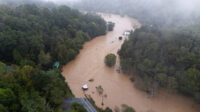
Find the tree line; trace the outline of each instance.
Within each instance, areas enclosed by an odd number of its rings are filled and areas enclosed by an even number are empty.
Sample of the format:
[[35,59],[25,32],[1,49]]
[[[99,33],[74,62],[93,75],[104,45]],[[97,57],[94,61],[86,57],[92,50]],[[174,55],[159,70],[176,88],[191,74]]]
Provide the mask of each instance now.
[[[165,87],[167,93],[171,91],[177,91],[182,93],[186,95],[192,96],[197,102],[200,102],[200,33],[196,32],[192,29],[194,26],[189,27],[182,29],[176,29],[170,30],[163,32],[158,29],[151,26],[144,26],[131,33],[129,40],[126,40],[122,46],[120,51],[118,52],[120,56],[121,63],[121,67],[124,72],[130,74],[135,74],[136,80],[136,86],[141,89],[149,93],[154,96],[159,89]],[[200,25],[195,26],[200,28]]]

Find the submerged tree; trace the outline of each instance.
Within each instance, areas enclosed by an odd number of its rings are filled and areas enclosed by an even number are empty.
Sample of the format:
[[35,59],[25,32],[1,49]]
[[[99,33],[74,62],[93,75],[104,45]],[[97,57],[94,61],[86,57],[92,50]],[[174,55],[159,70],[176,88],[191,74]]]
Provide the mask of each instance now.
[[122,104],[122,112],[136,112],[133,108],[125,104]]
[[104,59],[106,65],[109,67],[113,67],[116,63],[116,58],[115,54],[109,53],[111,54],[109,54],[105,57],[105,61]]
[[113,31],[115,24],[116,23],[110,22],[109,21],[107,27],[108,25],[108,31]]

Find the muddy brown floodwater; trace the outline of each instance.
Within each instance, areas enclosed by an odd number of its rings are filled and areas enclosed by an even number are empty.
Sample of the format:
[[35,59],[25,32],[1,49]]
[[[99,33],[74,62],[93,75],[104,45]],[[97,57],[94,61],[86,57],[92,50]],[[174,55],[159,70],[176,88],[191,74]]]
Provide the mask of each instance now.
[[[148,98],[147,94],[135,88],[133,83],[132,83],[127,75],[117,72],[116,70],[119,66],[119,59],[117,59],[116,67],[112,68],[106,67],[104,63],[104,58],[108,53],[112,53],[117,54],[117,52],[120,48],[123,43],[123,41],[118,40],[118,37],[122,35],[124,31],[133,29],[133,25],[137,25],[140,26],[139,22],[134,19],[127,17],[122,17],[118,15],[108,14],[101,14],[103,18],[107,21],[111,21],[115,23],[114,31],[107,33],[106,35],[97,37],[90,41],[85,43],[83,48],[80,52],[76,59],[72,61],[63,67],[62,75],[66,78],[66,81],[71,89],[73,93],[76,97],[84,97],[84,94],[81,88],[83,84],[88,84],[89,89],[84,93],[91,95],[98,107],[102,107],[101,102],[102,104],[102,97],[97,93],[96,87],[100,85],[102,86],[107,97],[103,98],[104,105],[103,108],[108,106],[113,110],[116,106],[120,108],[122,104],[126,104],[134,108],[138,112],[200,112],[199,105],[195,104],[191,99],[183,96],[179,94],[172,94],[168,95],[168,98],[164,97],[166,96],[164,91],[161,91],[156,97],[152,99]],[[95,80],[92,82],[88,81],[91,79]]]

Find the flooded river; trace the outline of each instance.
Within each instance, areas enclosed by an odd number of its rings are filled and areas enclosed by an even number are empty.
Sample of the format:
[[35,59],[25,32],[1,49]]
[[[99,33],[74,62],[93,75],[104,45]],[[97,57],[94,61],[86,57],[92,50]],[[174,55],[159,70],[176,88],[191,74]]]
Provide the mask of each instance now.
[[[131,18],[127,17],[123,17],[116,15],[105,14],[101,14],[103,18],[107,21],[111,21],[115,23],[114,31],[108,33],[104,36],[99,36],[88,42],[84,44],[84,47],[74,61],[72,61],[63,67],[62,75],[66,78],[66,81],[71,89],[73,93],[76,97],[84,97],[84,93],[81,88],[83,84],[87,84],[89,88],[85,93],[91,95],[97,105],[97,106],[105,108],[107,106],[113,109],[116,107],[121,107],[121,104],[126,104],[134,108],[138,112],[200,112],[199,105],[195,104],[192,100],[179,94],[170,94],[166,100],[164,91],[161,91],[156,97],[152,99],[148,98],[147,94],[135,88],[133,83],[130,80],[128,76],[117,72],[116,70],[119,66],[119,58],[117,61],[117,65],[113,68],[109,68],[105,66],[104,62],[104,58],[108,53],[112,53],[117,54],[118,48],[119,50],[123,43],[123,39],[122,41],[118,40],[118,37],[122,35],[124,31],[133,29],[134,24],[138,26],[141,25],[135,20]],[[96,87],[101,85],[104,90],[104,95],[107,96],[103,98],[104,106],[101,105],[102,101],[102,96],[97,93]],[[88,80],[93,79],[93,82]]]

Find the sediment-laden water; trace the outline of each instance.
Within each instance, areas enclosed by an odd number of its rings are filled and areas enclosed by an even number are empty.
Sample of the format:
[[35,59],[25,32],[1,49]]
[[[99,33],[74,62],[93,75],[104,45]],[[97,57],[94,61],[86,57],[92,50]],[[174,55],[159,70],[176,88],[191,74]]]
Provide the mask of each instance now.
[[[101,14],[103,18],[107,21],[111,21],[115,23],[114,31],[108,33],[104,36],[97,37],[90,41],[85,43],[83,48],[80,52],[76,59],[67,64],[63,69],[62,75],[66,78],[66,81],[71,89],[73,93],[76,97],[84,97],[84,94],[89,94],[94,100],[98,106],[104,108],[107,106],[113,109],[117,106],[117,107],[121,107],[121,104],[126,104],[134,108],[138,112],[200,112],[199,105],[195,104],[193,100],[182,95],[173,93],[174,94],[169,94],[166,99],[165,91],[161,90],[158,95],[154,99],[150,99],[147,94],[135,88],[133,83],[132,83],[127,75],[117,72],[116,70],[119,66],[119,58],[117,61],[117,65],[113,68],[108,68],[104,63],[104,58],[108,53],[112,53],[117,54],[117,52],[120,48],[123,43],[123,40],[121,41],[117,38],[122,35],[125,31],[133,29],[134,25],[140,26],[139,22],[134,19],[127,17],[122,17],[118,15],[108,14]],[[104,106],[101,105],[102,101],[102,96],[97,93],[96,87],[100,85],[104,88],[104,96],[103,100]],[[84,93],[81,88],[84,83],[88,85],[89,89]],[[93,81],[88,81],[93,78]]]

